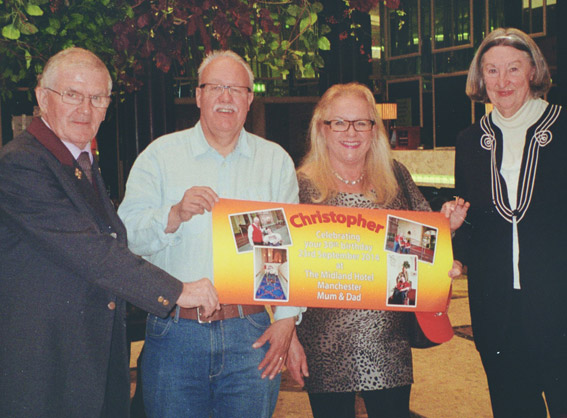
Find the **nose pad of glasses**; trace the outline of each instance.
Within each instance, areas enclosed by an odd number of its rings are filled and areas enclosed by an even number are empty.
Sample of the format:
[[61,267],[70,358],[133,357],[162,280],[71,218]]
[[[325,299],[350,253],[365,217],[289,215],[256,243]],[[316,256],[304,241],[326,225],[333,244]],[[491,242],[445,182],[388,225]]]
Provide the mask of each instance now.
[[88,97],[85,97],[82,102],[76,105],[78,109],[82,110],[80,111],[85,111],[85,110],[89,111],[95,108],[92,104],[91,101],[92,100]]

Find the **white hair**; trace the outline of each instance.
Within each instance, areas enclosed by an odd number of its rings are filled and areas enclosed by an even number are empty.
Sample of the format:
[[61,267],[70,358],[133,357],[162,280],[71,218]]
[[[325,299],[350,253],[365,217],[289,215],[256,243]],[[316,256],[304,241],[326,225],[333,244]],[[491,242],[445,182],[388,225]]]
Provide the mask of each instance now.
[[253,90],[254,80],[254,75],[252,70],[250,66],[241,56],[230,50],[215,50],[208,54],[204,59],[198,69],[198,84],[201,85],[202,75],[206,67],[215,60],[219,58],[229,58],[242,65],[248,74],[249,80],[249,86],[251,90]]
[[46,64],[41,75],[38,78],[38,87],[46,87],[53,86],[61,68],[78,67],[92,69],[105,72],[108,78],[108,94],[112,89],[112,80],[109,72],[105,64],[100,58],[90,51],[82,48],[73,47],[61,51],[51,57]]

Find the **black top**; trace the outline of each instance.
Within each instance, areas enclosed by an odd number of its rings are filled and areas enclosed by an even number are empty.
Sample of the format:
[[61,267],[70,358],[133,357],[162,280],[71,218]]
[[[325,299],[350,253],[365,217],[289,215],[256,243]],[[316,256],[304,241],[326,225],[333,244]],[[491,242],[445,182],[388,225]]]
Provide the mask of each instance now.
[[[540,119],[527,132],[518,186],[518,210],[512,211],[508,206],[506,183],[500,174],[503,144],[502,132],[492,121],[491,116],[483,117],[479,122],[460,133],[456,148],[455,177],[457,194],[471,203],[467,218],[469,224],[465,224],[457,231],[454,241],[454,257],[468,266],[469,292],[473,331],[476,345],[480,351],[498,351],[503,348],[507,334],[519,318],[528,342],[543,355],[558,355],[567,352],[567,283],[562,262],[565,258],[567,227],[565,220],[565,195],[567,188],[567,117],[559,106],[549,105]],[[520,253],[519,264],[521,290],[513,290],[513,263],[512,238],[514,217],[517,221]],[[520,311],[512,312],[512,298]]]

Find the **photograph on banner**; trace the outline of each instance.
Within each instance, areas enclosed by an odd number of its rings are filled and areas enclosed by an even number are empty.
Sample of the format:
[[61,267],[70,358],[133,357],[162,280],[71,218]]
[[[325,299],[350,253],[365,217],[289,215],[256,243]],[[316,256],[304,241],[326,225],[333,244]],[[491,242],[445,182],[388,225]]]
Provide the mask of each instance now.
[[388,216],[387,227],[387,237],[385,250],[403,254],[416,254],[420,261],[431,263],[434,262],[436,240],[437,234],[437,228],[394,216]]
[[256,245],[275,246],[287,246],[292,244],[291,237],[286,218],[282,208],[263,211],[254,211],[230,215],[230,222],[234,239],[234,244],[238,253],[251,252]]
[[288,252],[286,248],[263,247],[257,246],[254,249],[254,301],[277,301],[284,302],[289,300],[289,273]]
[[394,305],[411,306],[416,306],[417,302],[418,278],[418,258],[416,255],[402,254],[388,254],[387,259],[388,261],[387,266],[388,288],[390,292],[387,302],[388,306]]
[[444,310],[450,286],[449,271],[452,265],[452,250],[450,229],[446,218],[441,213],[329,206],[306,204],[289,204],[220,199],[213,209],[213,278],[221,303],[286,305],[294,306],[397,310],[433,312]]

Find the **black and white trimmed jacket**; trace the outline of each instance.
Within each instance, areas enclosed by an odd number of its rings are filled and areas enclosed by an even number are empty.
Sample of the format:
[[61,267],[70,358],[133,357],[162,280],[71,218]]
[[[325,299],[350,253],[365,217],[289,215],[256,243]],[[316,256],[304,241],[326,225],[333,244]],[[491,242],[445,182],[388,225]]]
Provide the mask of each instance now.
[[[493,123],[491,115],[485,116],[478,122],[460,133],[457,140],[455,167],[456,193],[471,203],[466,223],[457,232],[453,242],[455,259],[468,266],[469,293],[473,330],[477,347],[481,352],[498,351],[502,348],[514,317],[511,307],[511,297],[517,297],[521,300],[523,325],[531,340],[554,353],[567,352],[567,275],[565,271],[567,228],[566,212],[567,190],[567,114],[560,106],[549,104],[538,121],[527,130],[518,186],[517,210],[510,210],[506,183],[500,173],[503,148],[502,131]],[[521,290],[513,290],[513,267],[512,234],[514,221],[517,223],[520,252],[519,263]]]

